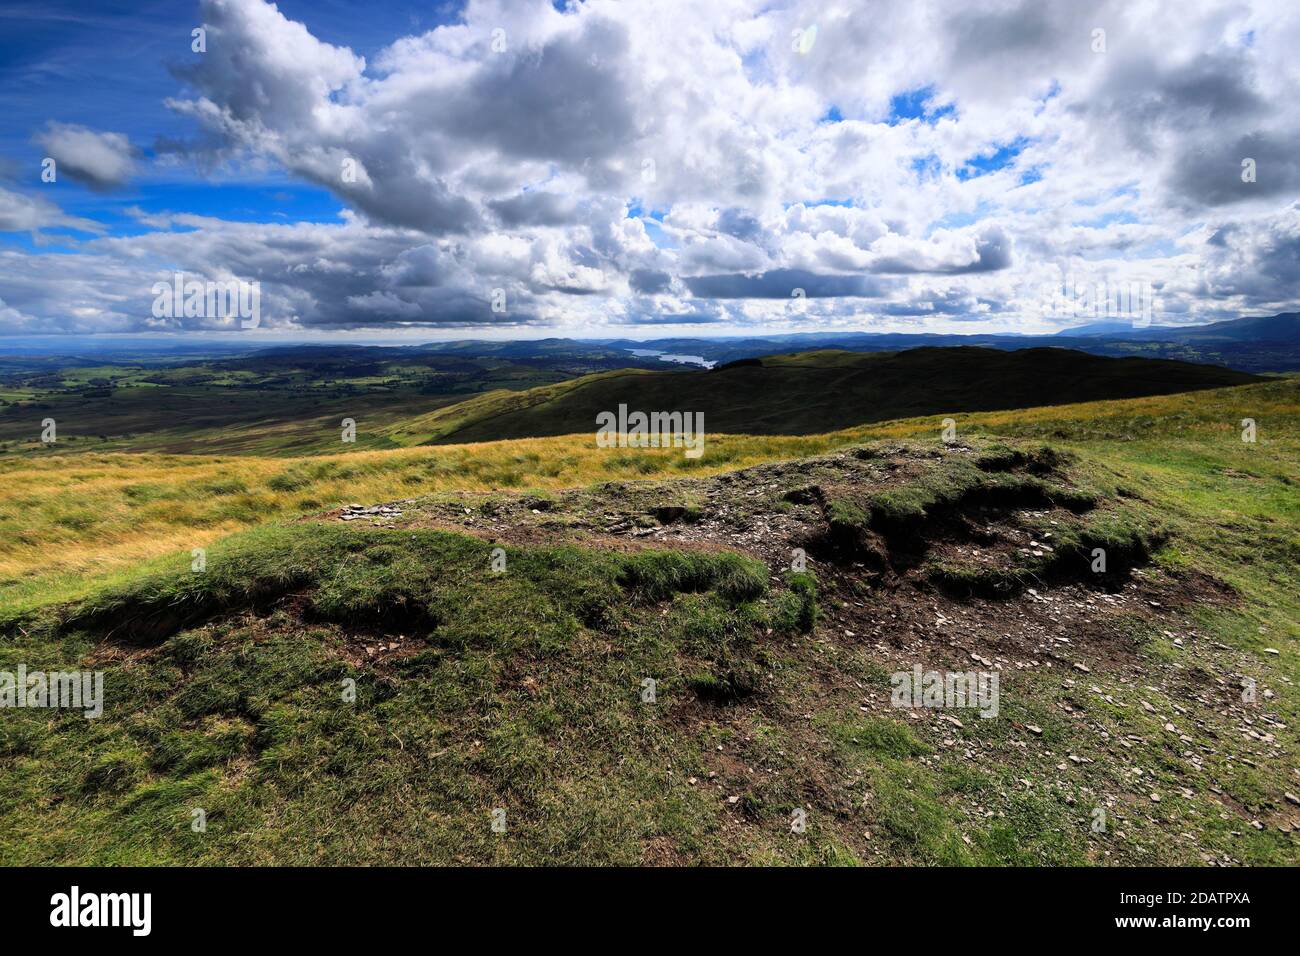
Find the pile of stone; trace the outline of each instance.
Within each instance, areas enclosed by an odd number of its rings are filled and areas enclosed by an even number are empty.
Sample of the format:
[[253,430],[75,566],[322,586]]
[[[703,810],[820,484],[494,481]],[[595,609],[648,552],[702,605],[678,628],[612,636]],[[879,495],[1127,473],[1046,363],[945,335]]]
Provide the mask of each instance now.
[[384,505],[364,506],[360,504],[348,504],[340,513],[340,521],[351,521],[363,518],[370,518],[376,521],[389,520],[401,516],[403,511],[390,505]]

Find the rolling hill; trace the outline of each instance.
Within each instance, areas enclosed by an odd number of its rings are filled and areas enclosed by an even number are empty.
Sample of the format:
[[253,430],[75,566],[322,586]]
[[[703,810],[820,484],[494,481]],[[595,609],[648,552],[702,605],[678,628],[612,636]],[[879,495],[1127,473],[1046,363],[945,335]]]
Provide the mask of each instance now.
[[870,422],[914,416],[1021,408],[1174,393],[1257,382],[1254,375],[1221,368],[1163,360],[1106,358],[1064,349],[1026,349],[1016,351],[965,347],[916,349],[895,353],[823,351],[745,359],[706,371],[619,370],[520,392],[496,391],[405,421],[391,433],[398,444],[457,443],[592,432],[597,414],[626,403],[631,410],[703,412],[706,431],[746,434],[808,434]]
[[[0,461],[0,672],[102,672],[102,715],[17,707],[0,719],[0,862],[8,864],[723,864],[1296,865],[1297,626],[1299,380],[1286,378],[1201,392],[962,416],[959,441],[943,443],[935,416],[803,438],[719,436],[696,462],[665,450],[600,449],[568,437],[298,458],[83,454]],[[896,680],[920,669],[1000,678],[995,698],[942,706],[896,700]],[[1241,418],[1259,419],[1258,441],[1240,440]],[[196,544],[208,548],[201,573],[191,564]]]
[[[109,351],[97,356],[0,354],[0,456],[43,451],[208,452],[238,454],[299,454],[338,450],[340,420],[348,417],[360,423],[358,447],[391,447],[382,429],[488,390],[523,390],[601,371],[660,365],[619,350],[556,340],[511,350],[512,343],[482,343],[480,348],[447,348],[297,345],[206,356],[191,350]],[[59,423],[58,447],[38,448],[39,423],[48,417]]]
[[733,338],[677,338],[642,341],[626,340],[596,340],[596,344],[619,348],[693,354],[720,364],[748,357],[830,349],[864,352],[898,351],[922,347],[971,346],[1009,350],[1049,347],[1068,348],[1105,356],[1162,358],[1217,365],[1253,372],[1300,370],[1300,314],[1286,313],[1273,316],[1244,317],[1205,325],[1138,327],[1131,321],[1101,320],[1065,329],[1053,334],[981,333],[960,334],[844,331]]
[[1195,326],[1144,328],[1135,328],[1130,324],[1103,322],[1062,331],[1061,336],[1098,335],[1119,337],[1138,340],[1176,342],[1216,342],[1293,344],[1300,340],[1300,313],[1284,313],[1272,316],[1248,317]]

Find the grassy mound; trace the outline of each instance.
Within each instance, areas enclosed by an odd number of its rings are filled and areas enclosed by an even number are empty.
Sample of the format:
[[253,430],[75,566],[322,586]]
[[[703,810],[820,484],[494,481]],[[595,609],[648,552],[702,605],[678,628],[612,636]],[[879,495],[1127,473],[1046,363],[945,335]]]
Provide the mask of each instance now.
[[1136,501],[1132,492],[1112,482],[1102,486],[1071,455],[1053,447],[980,443],[940,450],[894,447],[895,456],[904,454],[905,479],[878,486],[831,487],[816,493],[825,513],[830,551],[879,571],[903,572],[918,566],[935,585],[959,595],[1008,595],[1036,584],[1072,577],[1114,585],[1136,565],[1144,564],[1167,535],[1151,508]]
[[[808,581],[788,601],[770,600],[766,568],[740,555],[644,551],[631,555],[568,547],[505,550],[505,570],[492,570],[492,549],[476,538],[433,531],[403,532],[299,524],[265,528],[233,537],[209,551],[207,571],[193,574],[181,559],[10,630],[0,651],[5,667],[60,669],[87,662],[107,670],[104,718],[35,710],[8,711],[1,726],[0,861],[101,863],[224,862],[635,862],[646,832],[680,832],[685,843],[707,831],[708,802],[662,798],[660,754],[678,753],[681,742],[655,712],[677,699],[720,701],[711,686],[748,696],[760,691],[765,640],[806,626],[816,610]],[[487,810],[505,809],[512,842],[496,839]],[[192,831],[192,811],[203,810],[207,830]]]
[[[684,467],[680,457],[577,448],[572,439],[284,461],[79,456],[7,463],[0,512],[5,583],[22,594],[0,617],[0,670],[88,668],[105,672],[105,716],[26,708],[0,712],[0,861],[12,863],[728,863],[1295,864],[1294,807],[1300,605],[1299,381],[1286,380],[1188,395],[961,417],[955,446],[940,442],[940,419],[916,419],[805,439],[711,438],[704,465]],[[891,675],[915,667],[996,670],[1003,676],[999,717],[892,706]],[[337,502],[400,500],[404,516],[387,530],[331,512],[315,520],[263,525]],[[790,571],[792,544],[837,525],[858,544],[849,560],[808,549],[809,571]],[[72,589],[48,583],[76,547],[88,572]],[[1098,546],[1126,575],[1098,582],[1086,560]],[[190,547],[207,546],[206,571],[192,573]],[[1258,442],[1241,441],[1241,419],[1258,421]]]

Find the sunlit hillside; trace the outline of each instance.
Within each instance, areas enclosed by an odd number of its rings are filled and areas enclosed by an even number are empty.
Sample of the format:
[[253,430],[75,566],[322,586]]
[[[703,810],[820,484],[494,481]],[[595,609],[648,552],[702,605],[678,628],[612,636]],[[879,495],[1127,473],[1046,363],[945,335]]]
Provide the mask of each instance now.
[[[712,474],[765,461],[804,456],[854,442],[887,437],[939,436],[942,416],[880,423],[812,436],[708,435],[704,455],[694,460],[668,449],[597,449],[593,434],[293,458],[242,456],[86,454],[0,459],[0,592],[7,607],[21,607],[51,593],[72,595],[97,579],[145,558],[201,547],[232,531],[353,503],[372,503],[456,490],[557,489],[598,482]],[[1152,482],[1223,482],[1240,489],[1243,512],[1266,506],[1235,473],[1249,474],[1264,468],[1294,475],[1300,405],[1300,380],[1288,378],[1262,384],[1197,393],[959,416],[959,428],[969,433],[1048,438],[1102,452],[1107,461],[1145,473]],[[1229,441],[1247,416],[1259,422],[1260,440],[1255,445]],[[1196,481],[1181,475],[1198,462],[1209,471]]]
[[[597,450],[591,435],[288,459],[90,453],[3,461],[4,662],[103,670],[107,701],[103,720],[18,710],[0,728],[0,860],[11,863],[300,863],[1289,864],[1297,862],[1292,760],[1300,711],[1295,650],[1300,639],[1300,379],[1187,394],[960,416],[946,443],[940,417],[902,420],[810,437],[712,436],[698,461],[669,450]],[[1000,720],[890,706],[890,677],[919,663],[963,671],[975,661],[1002,674]],[[1102,575],[1088,565],[1099,546],[1112,562]],[[189,828],[196,807],[208,823],[200,839]],[[807,571],[790,569],[791,555],[807,549]]]

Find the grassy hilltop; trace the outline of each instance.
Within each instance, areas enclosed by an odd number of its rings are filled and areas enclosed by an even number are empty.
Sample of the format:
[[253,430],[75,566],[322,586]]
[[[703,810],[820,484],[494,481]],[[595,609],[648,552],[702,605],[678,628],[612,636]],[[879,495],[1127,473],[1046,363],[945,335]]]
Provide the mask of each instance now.
[[1189,391],[1259,381],[1256,376],[1227,369],[1163,360],[1104,358],[1066,349],[1044,348],[1007,352],[987,348],[961,347],[874,353],[819,351],[742,360],[707,371],[678,372],[629,370],[602,373],[521,392],[490,392],[460,404],[411,419],[393,433],[401,442],[456,443],[578,433],[590,430],[598,412],[625,404],[631,409],[705,410],[706,429],[722,433],[771,434],[816,434],[869,422],[936,414],[952,410],[989,411]]
[[[0,723],[0,860],[11,863],[1210,863],[1299,863],[1296,748],[1300,571],[1300,380],[1285,378],[1210,390],[1004,411],[949,409],[810,435],[712,434],[698,461],[667,450],[595,449],[591,434],[295,457],[104,453],[16,455],[0,462],[0,665],[105,670],[105,717],[11,709]],[[890,672],[924,667],[999,669],[1001,716],[890,708]],[[1093,575],[1084,559],[1100,546],[1113,557],[1106,575]],[[938,439],[946,414],[959,422],[955,445]],[[207,571],[190,572],[192,547],[207,548]],[[789,569],[794,547],[807,551],[807,571]],[[1256,421],[1258,441],[1241,441],[1243,418]],[[506,571],[492,571],[493,547],[505,548]],[[506,832],[493,833],[491,811],[505,810]],[[191,829],[193,809],[206,812],[206,832]],[[806,832],[791,832],[793,811],[806,813]],[[656,680],[654,704],[642,701],[646,677]]]
[[[633,409],[707,409],[705,425],[709,433],[810,435],[877,421],[947,412],[1005,409],[1180,392],[1250,383],[1259,377],[1230,369],[1165,360],[1104,358],[1062,348],[1039,348],[1010,352],[964,346],[866,354],[830,350],[749,359],[706,371],[677,368],[633,368],[612,349],[572,355],[563,349],[526,357],[362,348],[279,349],[238,358],[161,367],[93,365],[35,369],[0,378],[0,456],[109,451],[285,457],[342,451],[340,426],[345,417],[358,423],[354,449],[386,450],[428,444],[456,444],[591,432],[598,412],[626,403]],[[59,442],[50,448],[40,444],[40,423],[48,417],[59,423]]]

